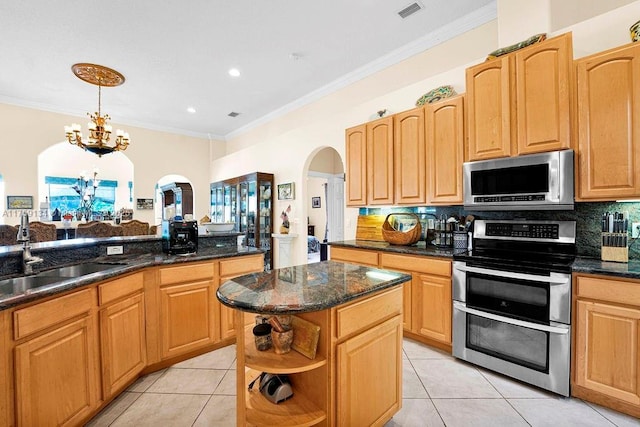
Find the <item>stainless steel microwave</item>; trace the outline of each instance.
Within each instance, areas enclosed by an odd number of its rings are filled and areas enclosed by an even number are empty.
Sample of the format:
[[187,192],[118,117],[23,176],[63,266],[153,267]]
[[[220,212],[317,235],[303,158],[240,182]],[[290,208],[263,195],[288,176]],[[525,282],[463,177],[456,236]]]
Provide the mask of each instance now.
[[574,210],[574,154],[573,149],[536,154],[463,163],[464,178],[464,208],[470,210]]

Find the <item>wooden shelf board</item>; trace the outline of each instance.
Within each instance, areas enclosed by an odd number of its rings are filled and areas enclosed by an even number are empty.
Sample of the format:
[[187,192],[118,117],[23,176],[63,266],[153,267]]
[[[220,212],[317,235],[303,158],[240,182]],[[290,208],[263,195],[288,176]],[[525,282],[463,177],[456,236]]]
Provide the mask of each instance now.
[[[246,405],[246,419],[248,424],[259,426],[312,426],[326,419],[326,413],[306,397],[302,392],[296,393],[295,384],[292,384],[293,391],[293,395],[289,400],[276,404],[269,401],[258,391],[258,381],[251,391],[245,389]],[[261,373],[259,371],[250,370],[246,372],[248,384]]]
[[326,365],[326,358],[319,356],[312,360],[292,349],[289,353],[282,355],[276,354],[273,349],[266,351],[258,351],[254,344],[254,338],[252,332],[253,325],[250,325],[245,328],[245,365],[260,372],[264,371],[275,374],[290,374],[308,371]]

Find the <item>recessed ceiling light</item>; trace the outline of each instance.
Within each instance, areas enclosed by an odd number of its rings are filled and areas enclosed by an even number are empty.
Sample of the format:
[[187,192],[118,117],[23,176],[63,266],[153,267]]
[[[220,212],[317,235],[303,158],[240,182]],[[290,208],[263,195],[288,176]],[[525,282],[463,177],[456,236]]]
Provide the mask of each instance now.
[[228,72],[230,76],[235,77],[239,77],[240,75],[240,71],[236,68],[230,68]]
[[188,107],[187,110],[187,112],[192,114],[196,113],[196,109],[193,107]]

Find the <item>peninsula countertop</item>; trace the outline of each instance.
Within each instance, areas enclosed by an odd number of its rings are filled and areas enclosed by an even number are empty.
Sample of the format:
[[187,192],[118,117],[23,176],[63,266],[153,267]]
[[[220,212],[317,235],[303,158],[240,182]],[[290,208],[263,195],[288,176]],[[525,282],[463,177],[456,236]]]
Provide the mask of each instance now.
[[217,296],[221,303],[232,308],[251,312],[269,314],[291,314],[324,310],[411,280],[411,275],[385,270],[334,261],[325,261],[317,263],[281,268],[266,272],[249,274],[235,278],[221,285],[217,292]]
[[66,278],[62,277],[57,281],[41,287],[25,290],[10,290],[0,289],[0,311],[28,302],[40,299],[71,290],[80,288],[98,282],[110,279],[148,267],[178,264],[188,262],[193,262],[260,254],[261,250],[245,247],[241,248],[235,247],[204,248],[195,253],[183,255],[170,255],[162,253],[145,253],[129,254],[118,256],[105,256],[83,261],[81,263],[93,262],[110,264],[114,267],[103,271],[76,277]]

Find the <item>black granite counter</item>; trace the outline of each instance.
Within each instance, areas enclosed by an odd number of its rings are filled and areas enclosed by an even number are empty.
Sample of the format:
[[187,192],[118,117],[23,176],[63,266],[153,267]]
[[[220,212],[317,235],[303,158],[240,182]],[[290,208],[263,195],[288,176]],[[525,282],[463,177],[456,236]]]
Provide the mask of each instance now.
[[[197,253],[182,255],[170,255],[162,253],[131,253],[123,255],[104,256],[82,261],[87,262],[112,263],[114,267],[104,271],[73,278],[62,278],[58,281],[36,288],[20,292],[15,290],[2,292],[0,287],[0,310],[4,310],[24,303],[33,301],[109,279],[148,267],[155,266],[178,264],[188,262],[201,261],[250,255],[263,253],[262,251],[254,248],[239,248],[235,246],[227,247],[210,247],[199,249]],[[17,277],[13,275],[6,278]]]
[[402,273],[333,261],[326,261],[317,263],[277,269],[270,272],[254,273],[238,277],[221,285],[217,292],[217,297],[224,305],[245,311],[268,314],[289,314],[324,310],[364,296],[411,280],[411,276]]
[[636,279],[640,279],[640,260],[631,260],[627,263],[614,262],[610,261],[601,261],[600,259],[583,257],[577,257],[572,266],[572,272],[579,273],[598,274]]
[[392,245],[386,242],[382,241],[356,240],[332,242],[328,245],[351,248],[372,250],[410,255],[426,256],[452,258],[457,251],[464,252],[466,249],[441,248],[431,245],[427,247],[425,242],[421,241],[413,245],[408,246],[400,245]]
[[[453,258],[453,254],[466,252],[465,250],[452,248],[444,249],[434,247],[425,247],[425,242],[423,241],[411,246],[404,246],[392,245],[386,242],[361,240],[331,242],[330,245],[357,249],[363,249],[372,250],[410,255]],[[578,273],[598,274],[636,279],[640,279],[640,260],[633,259],[627,263],[611,262],[589,257],[577,257],[572,265],[572,271]]]

